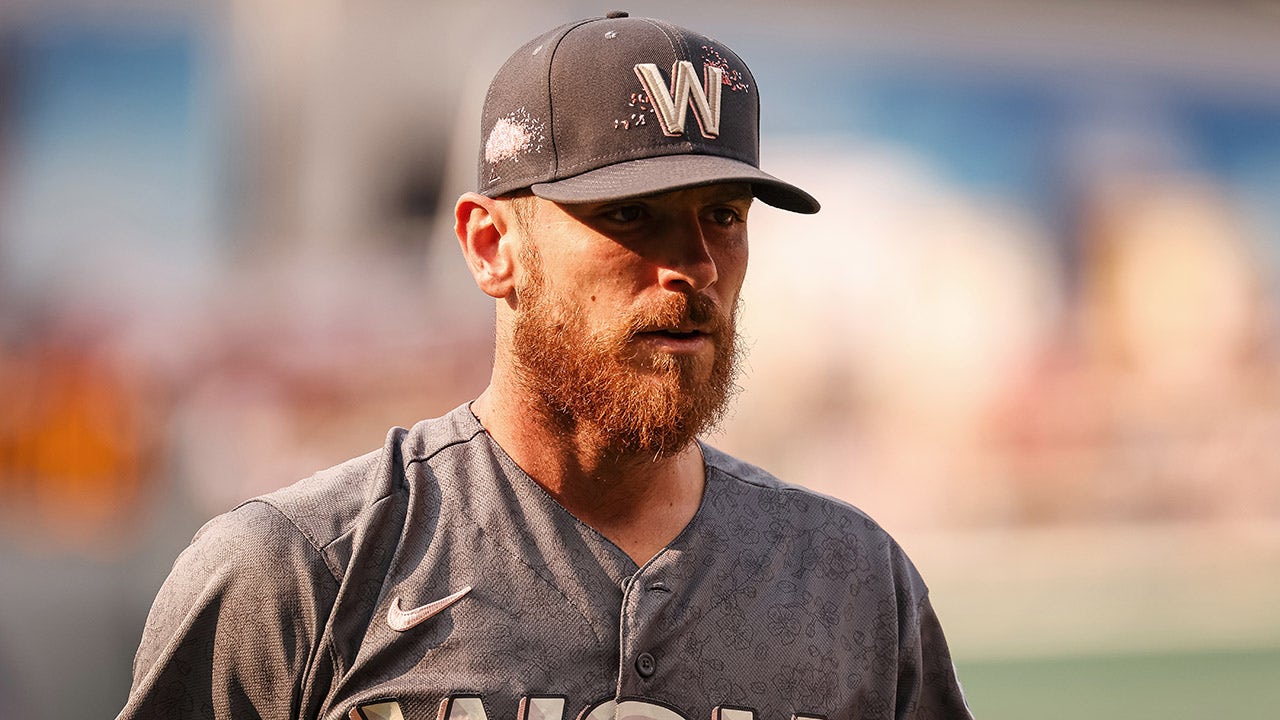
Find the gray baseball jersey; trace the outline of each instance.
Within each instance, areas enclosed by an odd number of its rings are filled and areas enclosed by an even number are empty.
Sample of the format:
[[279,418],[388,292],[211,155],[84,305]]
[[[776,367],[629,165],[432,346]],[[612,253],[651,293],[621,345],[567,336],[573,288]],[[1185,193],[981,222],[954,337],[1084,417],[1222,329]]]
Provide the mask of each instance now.
[[406,720],[789,720],[793,718],[969,718],[944,638],[918,573],[898,545],[874,522],[851,506],[781,482],[763,471],[703,445],[707,478],[701,506],[681,535],[642,567],[601,535],[572,516],[515,465],[464,405],[443,417],[392,430],[383,448],[240,506],[206,525],[177,560],[150,613],[135,661],[133,692],[120,718],[300,718]]

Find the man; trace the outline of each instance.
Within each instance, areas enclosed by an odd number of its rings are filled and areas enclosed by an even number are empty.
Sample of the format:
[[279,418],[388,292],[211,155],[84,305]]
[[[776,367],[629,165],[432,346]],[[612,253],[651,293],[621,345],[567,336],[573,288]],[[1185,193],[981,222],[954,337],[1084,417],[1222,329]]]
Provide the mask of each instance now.
[[753,198],[798,212],[817,212],[812,196],[758,169],[758,94],[750,71],[730,49],[711,39],[656,20],[613,14],[556,28],[519,49],[496,75],[485,103],[478,189],[456,203],[456,233],[475,281],[496,303],[497,352],[490,385],[474,402],[408,430],[393,429],[382,449],[245,504],[205,526],[180,558],[153,608],[135,664],[135,687],[121,718],[226,717],[479,720],[889,718],[969,718],[923,582],[899,547],[873,521],[847,505],[789,485],[695,440],[723,411],[733,386],[736,357],[734,314],[747,263],[746,218]]

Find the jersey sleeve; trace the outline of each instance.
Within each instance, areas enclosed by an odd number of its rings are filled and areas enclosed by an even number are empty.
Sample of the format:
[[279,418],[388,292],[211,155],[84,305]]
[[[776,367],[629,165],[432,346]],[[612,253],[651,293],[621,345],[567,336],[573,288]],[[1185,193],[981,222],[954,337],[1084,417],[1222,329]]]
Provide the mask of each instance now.
[[973,720],[960,684],[942,628],[926,592],[916,602],[912,619],[905,626],[909,630],[900,641],[899,704],[896,716],[905,720]]
[[337,591],[337,582],[326,566],[320,549],[287,518],[266,502],[251,501],[205,525],[175,563],[150,611],[134,663],[131,695],[118,720],[201,718],[294,718],[304,683],[327,658],[320,656],[318,640]]

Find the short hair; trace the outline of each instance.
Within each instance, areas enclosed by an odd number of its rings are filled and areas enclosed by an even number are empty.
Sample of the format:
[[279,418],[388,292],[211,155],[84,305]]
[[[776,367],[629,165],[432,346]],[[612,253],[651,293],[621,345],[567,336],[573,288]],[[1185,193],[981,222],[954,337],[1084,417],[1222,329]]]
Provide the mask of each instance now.
[[532,192],[526,189],[502,196],[498,198],[509,202],[518,225],[523,233],[528,234],[532,225],[535,212],[536,199]]

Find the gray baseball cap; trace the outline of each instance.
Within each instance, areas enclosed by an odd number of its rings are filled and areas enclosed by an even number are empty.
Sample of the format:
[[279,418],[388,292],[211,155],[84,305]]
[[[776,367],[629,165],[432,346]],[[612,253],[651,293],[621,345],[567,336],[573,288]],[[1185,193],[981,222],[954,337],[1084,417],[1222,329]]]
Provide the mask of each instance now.
[[560,203],[599,202],[716,183],[749,182],[760,201],[801,214],[818,212],[820,205],[810,194],[759,169],[759,94],[747,65],[730,48],[704,35],[656,19],[631,17],[620,11],[603,17],[577,21],[544,33],[517,50],[499,70],[489,87],[483,109],[478,177],[479,192],[493,198],[525,189],[540,197]]

